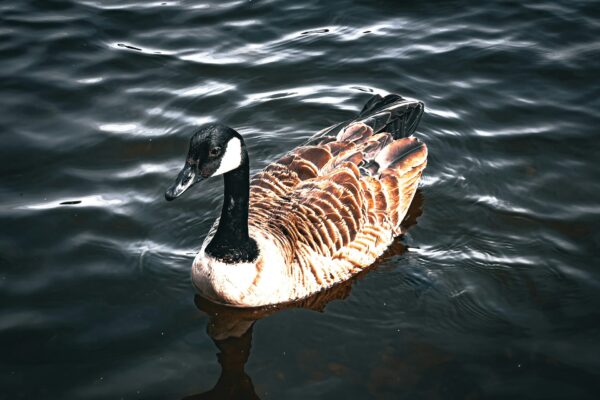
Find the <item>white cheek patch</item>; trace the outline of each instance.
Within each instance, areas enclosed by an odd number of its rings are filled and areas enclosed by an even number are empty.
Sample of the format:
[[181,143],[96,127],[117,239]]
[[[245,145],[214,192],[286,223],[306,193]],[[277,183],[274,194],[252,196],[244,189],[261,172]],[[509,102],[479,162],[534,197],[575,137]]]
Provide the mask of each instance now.
[[242,155],[241,142],[239,138],[233,137],[235,138],[230,139],[226,146],[225,153],[223,154],[219,168],[210,176],[217,176],[228,172],[233,170],[237,168],[241,165],[242,161]]

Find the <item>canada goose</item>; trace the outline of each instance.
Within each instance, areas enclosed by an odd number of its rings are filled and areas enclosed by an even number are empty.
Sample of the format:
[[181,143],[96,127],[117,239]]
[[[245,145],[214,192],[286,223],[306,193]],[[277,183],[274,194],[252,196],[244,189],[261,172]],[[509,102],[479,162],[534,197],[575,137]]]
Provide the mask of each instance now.
[[332,126],[316,134],[306,144],[296,148],[249,179],[249,159],[243,137],[232,128],[215,124],[204,126],[192,136],[186,162],[176,181],[165,193],[166,200],[173,200],[196,183],[213,176],[224,175],[224,198],[221,216],[214,223],[193,263],[192,280],[201,295],[215,302],[238,307],[255,307],[300,299],[344,281],[373,263],[401,232],[401,223],[412,201],[427,159],[427,147],[411,135],[417,126],[424,108],[423,103],[405,99],[397,95],[375,96],[369,100],[355,119]]

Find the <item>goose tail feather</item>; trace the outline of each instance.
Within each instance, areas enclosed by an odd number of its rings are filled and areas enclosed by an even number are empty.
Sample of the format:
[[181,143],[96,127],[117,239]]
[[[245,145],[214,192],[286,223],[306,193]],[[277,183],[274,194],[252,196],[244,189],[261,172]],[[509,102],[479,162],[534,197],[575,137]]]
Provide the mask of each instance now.
[[333,125],[315,134],[306,144],[317,145],[340,139],[340,134],[352,125],[359,123],[366,125],[371,129],[372,134],[376,134],[382,132],[387,132],[392,134],[393,139],[398,139],[412,135],[417,128],[424,110],[424,103],[420,101],[407,99],[395,94],[391,94],[384,96],[376,94],[371,97],[365,104],[359,114],[354,118],[348,121]]
[[354,122],[360,122],[372,128],[375,133],[382,132],[388,132],[392,134],[394,139],[398,139],[412,135],[416,129],[419,123],[424,110],[424,103],[416,100],[409,100],[395,94],[391,94],[384,97],[375,94],[365,105]]

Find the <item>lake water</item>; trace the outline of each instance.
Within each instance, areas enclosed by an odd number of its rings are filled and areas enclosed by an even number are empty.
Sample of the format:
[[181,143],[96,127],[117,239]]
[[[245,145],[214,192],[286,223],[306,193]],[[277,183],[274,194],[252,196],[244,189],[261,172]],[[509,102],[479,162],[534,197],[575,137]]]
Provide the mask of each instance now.
[[[471,2],[313,1],[175,1],[25,0],[0,3],[0,160],[0,399],[177,399],[181,398],[346,399],[596,399],[600,369],[600,233],[600,117],[600,17],[597,1]],[[416,134],[429,146],[429,165],[406,225],[411,227],[379,264],[353,281],[290,308],[246,311],[223,310],[196,297],[190,281],[190,264],[220,207],[223,183],[218,178],[198,186],[174,203],[166,203],[162,195],[181,167],[190,135],[197,126],[214,120],[229,124],[245,135],[254,173],[322,128],[353,116],[373,93],[396,93],[426,102],[426,111]]]

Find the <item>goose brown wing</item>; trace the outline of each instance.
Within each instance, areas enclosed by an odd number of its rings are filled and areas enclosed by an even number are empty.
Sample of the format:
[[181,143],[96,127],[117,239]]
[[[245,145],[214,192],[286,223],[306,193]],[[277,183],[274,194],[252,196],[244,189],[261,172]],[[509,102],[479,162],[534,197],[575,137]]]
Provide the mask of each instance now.
[[250,224],[270,233],[293,257],[294,249],[301,247],[310,249],[316,253],[330,258],[340,249],[352,242],[363,227],[365,220],[365,201],[358,168],[350,162],[346,162],[329,174],[301,181],[288,195],[263,197],[251,205]]
[[400,225],[406,214],[416,192],[423,171],[427,164],[427,147],[417,139],[412,137],[396,140],[382,150],[375,158],[375,163],[380,166],[378,179],[384,189],[387,201],[387,214],[390,219],[395,236],[400,233]]
[[363,153],[369,156],[373,156],[386,144],[393,140],[390,134],[373,135],[373,129],[367,125],[360,123],[354,123],[341,130],[335,139],[328,137],[317,144],[311,144],[299,147],[268,166],[251,179],[251,203],[265,201],[271,201],[284,196],[294,190],[301,182],[311,180],[331,171],[343,162],[349,162],[359,165],[363,159]]
[[271,201],[285,196],[299,185],[303,181],[309,180],[317,177],[321,168],[333,157],[328,147],[319,146],[303,146],[284,156],[261,171],[252,177],[250,184],[251,203],[267,200]]
[[252,178],[250,184],[250,201],[249,224],[263,231],[270,232],[272,237],[276,239],[288,257],[293,258],[297,243],[312,241],[318,236],[313,225],[317,222],[314,215],[298,206],[299,201],[295,191],[305,182],[311,182],[318,178],[319,172],[333,157],[329,148],[324,146],[304,146],[296,149],[268,166]]
[[[371,135],[365,140],[331,158],[321,169],[318,177],[303,182],[292,192],[297,217],[289,227],[299,233],[294,239],[304,243],[315,252],[327,257],[342,258],[359,267],[372,263],[379,255],[378,245],[401,233],[401,225],[418,187],[422,172],[426,165],[427,147],[414,137],[393,140],[389,134]],[[362,167],[369,164],[375,166],[370,170]]]
[[[360,189],[360,173],[357,166],[363,162],[363,148],[372,142],[368,141],[373,135],[373,129],[363,124],[354,124],[343,130],[339,135],[341,140],[330,141],[317,145],[309,145],[299,147],[268,166],[252,178],[250,184],[250,223],[264,228],[268,226],[277,226],[296,241],[303,242],[305,236],[309,238],[307,244],[312,248],[316,248],[318,244],[328,243],[321,249],[326,254],[330,254],[335,249],[342,247],[351,241],[360,227],[362,196]],[[321,230],[326,228],[331,238],[321,237],[322,233],[316,232],[315,223]],[[296,229],[290,221],[297,221],[299,225]],[[327,222],[320,222],[321,218],[332,218]],[[334,242],[333,247],[325,247]],[[288,227],[293,230],[288,232]]]
[[291,257],[296,248],[307,248],[326,257],[344,257],[350,260],[356,259],[356,254],[347,253],[349,248],[367,254],[380,242],[400,233],[400,225],[409,207],[426,164],[427,150],[424,144],[412,137],[395,140],[390,133],[374,134],[371,128],[363,124],[355,124],[340,133],[340,140],[318,145],[300,147],[253,177],[251,189],[251,214],[250,223],[271,233],[288,251]]

